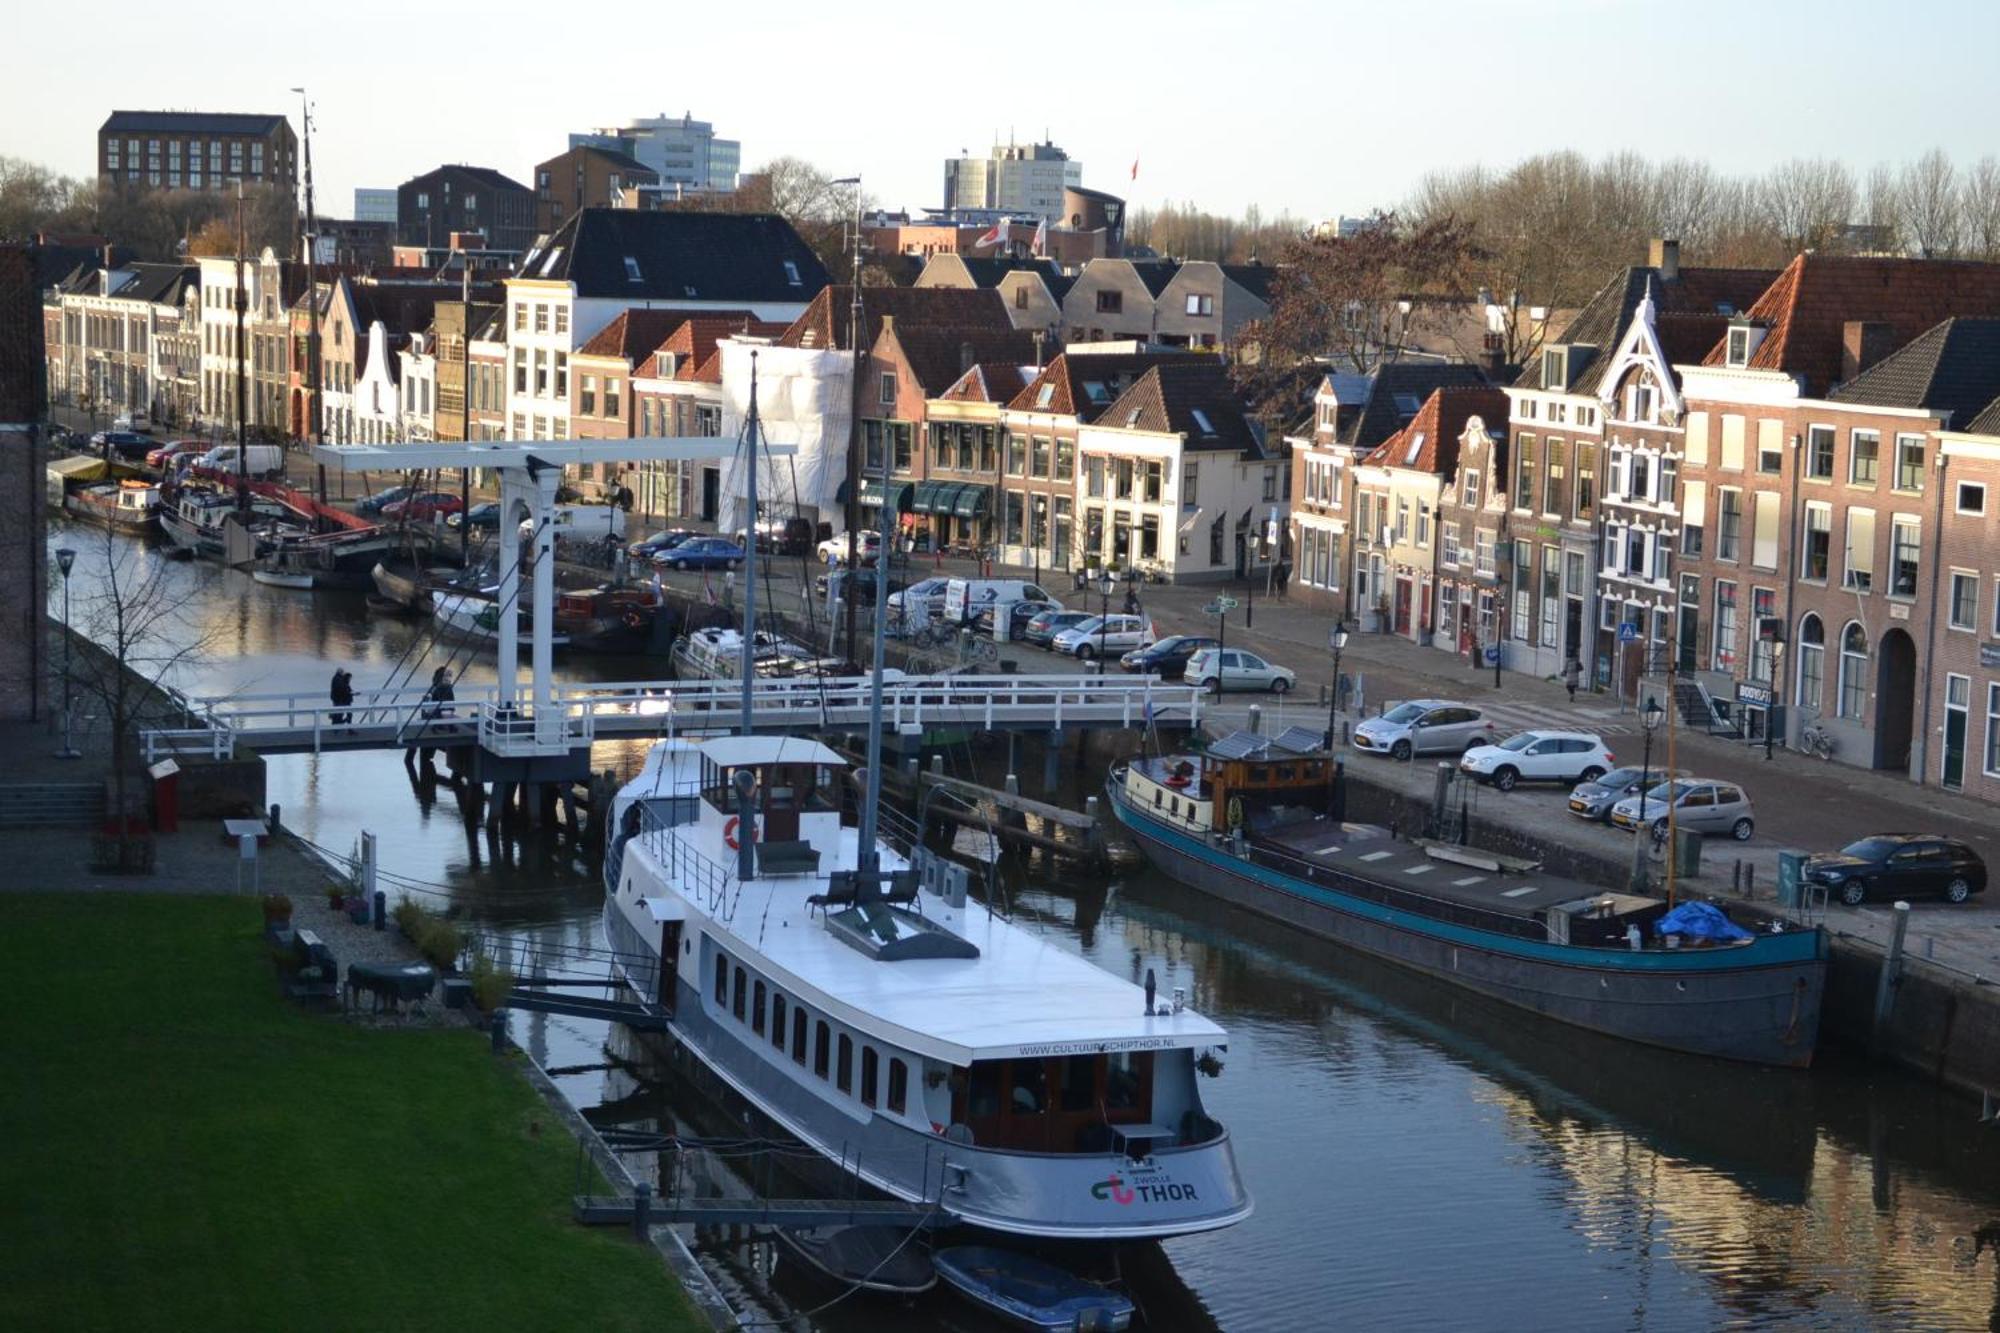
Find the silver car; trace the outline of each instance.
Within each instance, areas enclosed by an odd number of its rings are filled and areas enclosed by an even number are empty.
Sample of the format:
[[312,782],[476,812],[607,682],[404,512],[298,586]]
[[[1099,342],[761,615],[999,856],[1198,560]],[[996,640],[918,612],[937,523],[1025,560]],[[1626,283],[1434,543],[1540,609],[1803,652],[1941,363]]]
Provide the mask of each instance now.
[[1233,648],[1204,648],[1190,657],[1184,676],[1186,683],[1215,694],[1225,691],[1265,691],[1282,695],[1296,684],[1296,673],[1290,669],[1267,661],[1255,653]]
[[1650,828],[1656,836],[1665,836],[1670,805],[1674,828],[1707,834],[1727,834],[1739,841],[1748,841],[1755,831],[1751,801],[1741,787],[1733,783],[1699,778],[1683,778],[1661,783],[1642,796],[1631,796],[1614,804],[1610,822],[1615,826],[1631,830]]
[[1496,738],[1493,725],[1476,707],[1453,701],[1430,699],[1406,701],[1356,726],[1352,741],[1357,749],[1405,760],[1418,753],[1441,753],[1460,754],[1476,746],[1491,745]]

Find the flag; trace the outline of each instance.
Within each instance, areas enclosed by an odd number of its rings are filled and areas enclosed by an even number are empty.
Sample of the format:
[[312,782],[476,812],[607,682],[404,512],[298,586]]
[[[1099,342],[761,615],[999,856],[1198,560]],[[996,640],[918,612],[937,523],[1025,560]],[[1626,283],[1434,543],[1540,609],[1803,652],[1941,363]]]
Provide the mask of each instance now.
[[1037,255],[1045,255],[1048,236],[1048,221],[1045,215],[1039,222],[1033,237],[1033,252]]
[[1130,175],[1132,180],[1136,180],[1139,168],[1139,159],[1135,155],[1135,159],[1132,165]]
[[988,246],[995,246],[1004,248],[1010,239],[1011,223],[1009,219],[1002,218],[976,240],[974,248],[982,248]]

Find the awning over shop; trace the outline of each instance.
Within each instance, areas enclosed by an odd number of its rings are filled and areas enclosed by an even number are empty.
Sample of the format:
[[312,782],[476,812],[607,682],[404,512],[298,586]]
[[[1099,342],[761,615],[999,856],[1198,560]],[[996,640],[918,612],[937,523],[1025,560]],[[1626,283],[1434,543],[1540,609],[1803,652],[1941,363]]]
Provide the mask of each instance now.
[[910,512],[914,486],[907,482],[891,482],[889,490],[889,503],[885,505],[882,485],[877,479],[865,479],[862,484],[858,503],[865,508],[889,508],[899,512]]
[[916,484],[911,509],[916,514],[947,515],[953,512],[953,503],[962,483],[925,481]]
[[959,517],[972,517],[991,511],[992,488],[981,484],[968,483],[963,485],[955,499],[953,513]]

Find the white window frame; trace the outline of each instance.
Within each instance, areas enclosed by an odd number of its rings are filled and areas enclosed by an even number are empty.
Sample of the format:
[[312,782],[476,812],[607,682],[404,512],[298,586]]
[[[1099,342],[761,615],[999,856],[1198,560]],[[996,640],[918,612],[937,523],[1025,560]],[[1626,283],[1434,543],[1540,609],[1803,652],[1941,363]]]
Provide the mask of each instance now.
[[[1960,480],[1954,493],[1955,514],[1971,516],[1983,516],[1986,512],[1987,485],[1983,482]],[[1979,498],[1979,508],[1966,508],[1963,502],[1968,488],[1977,491]]]
[[[1946,616],[1948,629],[1976,634],[1978,618],[1978,591],[1981,580],[1978,572],[1954,566],[1948,572]],[[1961,579],[1972,586],[1970,602],[1970,618],[1965,621],[1959,620],[1957,591]]]
[[2000,742],[1996,742],[1996,737],[2000,737],[2000,682],[1988,681],[1986,692],[1986,724],[1983,735],[1982,773],[1986,776],[2000,778]]

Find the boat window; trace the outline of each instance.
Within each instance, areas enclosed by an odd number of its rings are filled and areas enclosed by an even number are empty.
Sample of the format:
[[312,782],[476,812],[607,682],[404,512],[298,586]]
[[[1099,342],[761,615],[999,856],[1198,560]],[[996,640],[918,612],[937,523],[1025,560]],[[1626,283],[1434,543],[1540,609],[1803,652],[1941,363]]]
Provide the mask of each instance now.
[[905,1112],[907,1104],[908,1072],[904,1061],[892,1057],[889,1062],[889,1069],[887,1083],[887,1107],[890,1112],[900,1114]]
[[744,969],[740,966],[735,968],[732,1007],[733,1016],[740,1022],[746,1017],[747,990],[747,977]]
[[864,1105],[872,1107],[877,1105],[877,1097],[879,1066],[879,1055],[873,1047],[863,1046],[861,1056],[860,1099]]
[[835,1084],[838,1090],[844,1093],[851,1090],[852,1080],[853,1046],[852,1038],[847,1033],[841,1033],[838,1038],[837,1057],[835,1065]]
[[773,991],[770,1034],[773,1044],[781,1053],[784,1049],[786,1040],[786,1024],[787,1002],[786,997],[780,992]]
[[1088,1055],[1066,1057],[1061,1066],[1060,1109],[1066,1112],[1088,1111],[1094,1104],[1096,1097],[1096,1057]]
[[802,1007],[794,1010],[793,1027],[793,1041],[792,1056],[795,1062],[802,1066],[806,1063],[808,1019],[806,1011]]
[[762,1034],[765,1026],[765,1006],[766,992],[764,983],[760,980],[753,985],[751,1024],[754,1032]]
[[1105,1092],[1106,1113],[1128,1112],[1143,1112],[1148,1101],[1151,1060],[1151,1052],[1116,1052],[1108,1057]]
[[1035,1114],[1047,1109],[1047,1082],[1046,1065],[1041,1061],[1012,1061],[1012,1084],[1009,1104],[1014,1113]]
[[813,1072],[822,1079],[828,1078],[831,1054],[831,1034],[829,1024],[823,1020],[818,1020],[815,1026]]
[[714,987],[716,1004],[720,1006],[727,1004],[728,968],[728,959],[719,953],[715,960],[715,978]]
[[1156,787],[1154,791],[1154,803],[1157,809],[1163,802],[1164,796],[1163,789]]
[[996,1061],[975,1061],[971,1067],[967,1114],[971,1117],[985,1117],[997,1115],[1000,1109],[1001,1062]]
[[1263,783],[1269,780],[1269,771],[1264,765],[1250,766],[1249,773],[1249,781],[1253,783]]

